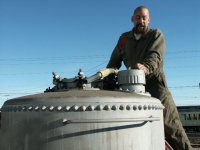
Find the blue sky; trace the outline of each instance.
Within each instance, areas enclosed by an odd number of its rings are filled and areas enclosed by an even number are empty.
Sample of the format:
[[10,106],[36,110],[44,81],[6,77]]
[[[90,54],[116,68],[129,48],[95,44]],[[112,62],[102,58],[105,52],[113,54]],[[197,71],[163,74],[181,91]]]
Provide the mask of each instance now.
[[160,28],[164,34],[166,42],[165,64],[164,65],[168,85],[171,92],[177,105],[188,105],[199,104],[200,100],[200,90],[199,86],[200,78],[200,37],[199,39],[200,31],[200,0],[169,0],[165,1],[147,0],[128,0],[124,1],[120,0],[100,0],[102,1],[93,0],[0,0],[0,96],[0,106],[8,99],[24,95],[39,93],[43,92],[47,87],[52,86],[52,77],[51,72],[54,71],[64,77],[70,78],[76,76],[79,68],[82,68],[87,76],[91,75],[107,65],[111,53],[116,44],[121,33],[131,30],[133,25],[130,19],[133,11],[137,6],[142,5],[149,7],[151,16],[150,28]]

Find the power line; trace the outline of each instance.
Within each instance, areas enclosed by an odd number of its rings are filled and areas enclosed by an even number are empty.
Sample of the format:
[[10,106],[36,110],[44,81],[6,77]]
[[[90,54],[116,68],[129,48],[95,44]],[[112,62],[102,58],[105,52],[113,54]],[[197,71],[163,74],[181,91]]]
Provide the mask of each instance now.
[[73,59],[71,60],[76,59],[74,60],[81,59],[86,59],[90,58],[91,59],[95,59],[104,58],[108,56],[109,55],[105,55],[101,54],[103,55],[81,55],[75,56],[77,55],[72,56],[58,57],[39,57],[35,58],[31,57],[21,58],[6,58],[0,59],[0,62],[11,61],[19,61],[19,62],[23,61],[21,62],[26,61],[48,61],[46,60],[52,61],[56,61],[69,59],[69,60]]
[[[109,58],[110,56],[110,52],[109,55],[102,54],[88,55],[77,55],[79,56],[75,55],[74,56],[56,57],[37,57],[35,58],[31,57],[15,58],[2,58],[1,57],[0,62],[13,61],[11,62],[15,61],[17,62],[32,61],[40,61],[38,62],[45,61],[54,61],[67,60],[71,60],[76,59],[74,60],[81,59],[94,59],[105,58]],[[200,50],[180,50],[176,51],[166,51],[166,55],[183,54],[195,54],[194,56],[198,56],[196,54],[200,54]],[[186,55],[185,57],[187,57]]]
[[199,88],[199,86],[193,85],[187,85],[185,86],[180,86],[168,87],[171,89],[176,89],[189,88]]
[[167,50],[166,49],[166,54],[181,54],[190,53],[188,54],[196,53],[200,53],[200,50],[169,50],[171,51]]

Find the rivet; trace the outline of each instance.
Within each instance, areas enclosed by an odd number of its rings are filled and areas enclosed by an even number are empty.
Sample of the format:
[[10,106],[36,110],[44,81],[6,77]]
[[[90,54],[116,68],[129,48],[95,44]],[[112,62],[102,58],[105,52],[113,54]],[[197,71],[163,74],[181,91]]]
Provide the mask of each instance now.
[[142,106],[140,104],[138,107],[139,110],[142,110]]
[[96,108],[92,105],[91,105],[87,107],[87,110],[92,111]]
[[33,106],[29,106],[28,109],[30,111],[34,110],[33,109]]
[[86,106],[82,106],[79,108],[83,111],[87,110],[86,109]]
[[95,110],[99,111],[103,110],[103,106],[101,105],[97,105],[95,109]]
[[65,109],[65,111],[69,111],[71,108],[71,106],[66,106]]
[[76,112],[79,108],[79,106],[75,105],[73,107],[74,112],[75,110]]
[[62,110],[62,106],[57,106],[57,111],[61,111]]
[[49,109],[49,111],[53,111],[54,110],[54,106],[50,106]]
[[119,108],[120,110],[124,110],[124,106],[122,105],[120,105]]
[[42,111],[44,111],[48,108],[46,106],[42,106],[41,110],[42,108]]
[[137,105],[133,105],[133,110],[137,110]]
[[115,105],[114,105],[110,108],[113,110],[117,110],[117,106]]
[[35,111],[38,111],[39,110],[39,106],[35,106],[34,110],[35,108]]
[[130,110],[131,108],[130,104],[129,106],[128,104],[126,107],[127,110]]
[[146,110],[147,108],[146,104],[145,106],[144,104],[143,109]]
[[148,105],[148,109],[151,110],[151,105]]
[[26,111],[27,109],[26,105],[25,107],[24,105],[22,108],[23,111]]
[[111,109],[112,108],[108,105],[105,105],[104,108],[104,110],[108,110],[107,111]]

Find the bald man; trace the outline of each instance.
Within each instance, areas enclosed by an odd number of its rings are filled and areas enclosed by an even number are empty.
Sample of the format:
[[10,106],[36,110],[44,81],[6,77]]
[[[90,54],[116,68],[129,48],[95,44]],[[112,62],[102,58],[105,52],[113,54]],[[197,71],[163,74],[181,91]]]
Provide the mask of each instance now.
[[146,77],[146,90],[154,97],[160,100],[165,107],[164,112],[164,121],[165,135],[166,139],[175,150],[191,150],[192,148],[189,140],[181,123],[177,109],[170,92],[167,86],[163,69],[163,67],[165,44],[164,38],[162,32],[158,29],[152,29],[149,27],[150,19],[149,10],[146,6],[141,6],[136,8],[131,19],[134,25],[133,29],[131,31],[123,33],[120,37],[118,42],[112,53],[110,60],[106,68],[114,68],[118,69],[121,67],[122,61],[127,68],[144,70]]

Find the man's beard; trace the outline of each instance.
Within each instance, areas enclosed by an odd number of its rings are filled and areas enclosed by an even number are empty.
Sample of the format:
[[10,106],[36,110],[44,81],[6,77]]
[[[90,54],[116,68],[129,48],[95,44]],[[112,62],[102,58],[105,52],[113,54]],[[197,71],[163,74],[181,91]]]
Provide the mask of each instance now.
[[145,34],[147,30],[147,26],[141,24],[137,24],[135,27],[135,33],[138,34]]

